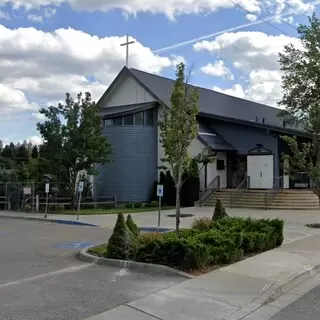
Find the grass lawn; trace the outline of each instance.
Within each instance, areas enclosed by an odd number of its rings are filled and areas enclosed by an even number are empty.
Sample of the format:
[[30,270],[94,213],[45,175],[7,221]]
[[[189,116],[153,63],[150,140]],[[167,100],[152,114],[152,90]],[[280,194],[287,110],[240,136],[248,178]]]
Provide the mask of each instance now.
[[[103,209],[86,209],[80,210],[80,215],[99,215],[109,214],[130,213],[138,213],[147,212],[158,211],[158,207],[142,207],[140,208],[123,208]],[[63,210],[59,211],[53,211],[50,213],[54,214],[75,215],[77,215],[77,211],[67,210]],[[166,207],[162,207],[161,210],[166,210],[173,209],[176,207],[169,206],[171,207],[167,206]]]

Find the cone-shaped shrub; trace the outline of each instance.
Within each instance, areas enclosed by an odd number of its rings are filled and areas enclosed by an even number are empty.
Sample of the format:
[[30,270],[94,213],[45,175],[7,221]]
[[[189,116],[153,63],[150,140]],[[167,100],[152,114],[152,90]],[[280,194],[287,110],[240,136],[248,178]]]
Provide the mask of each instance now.
[[134,236],[136,239],[139,235],[140,231],[138,227],[133,220],[131,215],[130,214],[127,216],[126,223],[127,226]]
[[212,219],[214,221],[221,219],[228,216],[224,207],[220,199],[217,199],[214,212]]
[[112,234],[109,240],[107,247],[107,257],[113,259],[117,259],[126,260],[134,258],[135,253],[135,245],[134,245],[131,232],[127,226],[124,217],[122,213],[119,213],[117,221]]

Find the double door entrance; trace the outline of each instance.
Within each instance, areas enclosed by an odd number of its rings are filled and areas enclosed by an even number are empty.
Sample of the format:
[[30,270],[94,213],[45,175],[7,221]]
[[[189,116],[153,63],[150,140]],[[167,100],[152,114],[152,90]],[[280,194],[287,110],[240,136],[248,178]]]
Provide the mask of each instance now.
[[247,155],[247,176],[250,177],[250,188],[255,189],[269,189],[273,187],[274,181],[274,162],[273,155]]

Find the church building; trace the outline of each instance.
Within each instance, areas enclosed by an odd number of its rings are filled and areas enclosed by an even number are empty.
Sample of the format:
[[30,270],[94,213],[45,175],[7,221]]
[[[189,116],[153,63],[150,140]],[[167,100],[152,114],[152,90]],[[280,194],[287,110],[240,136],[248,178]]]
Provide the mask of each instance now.
[[[154,182],[158,179],[159,167],[164,156],[161,144],[159,140],[159,129],[157,122],[163,110],[170,107],[170,98],[174,84],[174,80],[135,69],[124,67],[98,102],[101,107],[101,114],[103,121],[103,131],[113,148],[111,162],[98,167],[99,174],[94,179],[94,194],[99,197],[104,197],[116,195],[118,202],[124,202],[149,201]],[[288,127],[278,116],[279,109],[231,96],[211,90],[197,87],[200,94],[199,102],[200,112],[198,117],[199,129],[198,137],[192,143],[189,151],[191,156],[197,156],[206,146],[211,148],[215,161],[200,172],[200,188],[203,192],[218,175],[221,188],[236,188],[246,176],[250,177],[250,188],[257,189],[271,189],[282,174],[283,170],[280,159],[286,147],[280,136],[287,135],[306,136],[297,123]],[[289,177],[284,177],[283,188],[289,188]]]

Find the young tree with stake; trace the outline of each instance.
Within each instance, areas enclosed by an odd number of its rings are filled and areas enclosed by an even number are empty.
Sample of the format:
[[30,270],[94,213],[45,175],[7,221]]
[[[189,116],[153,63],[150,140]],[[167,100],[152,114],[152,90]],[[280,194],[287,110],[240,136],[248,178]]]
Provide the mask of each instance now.
[[198,131],[197,116],[200,110],[198,105],[199,93],[197,90],[192,90],[188,84],[188,79],[185,75],[185,65],[181,62],[176,68],[176,79],[171,98],[171,104],[170,108],[166,108],[163,113],[162,117],[159,122],[160,131],[160,139],[165,155],[165,163],[170,167],[176,190],[176,232],[179,233],[180,217],[180,193],[183,181],[182,180],[182,176],[185,169],[188,168],[190,159],[188,155],[188,150],[192,141],[197,137]]

